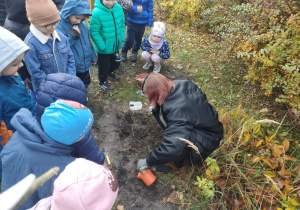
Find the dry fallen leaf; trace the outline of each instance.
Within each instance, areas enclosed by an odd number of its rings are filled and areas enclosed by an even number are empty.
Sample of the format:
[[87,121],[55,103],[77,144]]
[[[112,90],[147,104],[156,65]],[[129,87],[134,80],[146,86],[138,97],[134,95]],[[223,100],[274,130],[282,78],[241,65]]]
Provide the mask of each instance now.
[[191,64],[190,61],[187,66],[187,69],[189,69]]
[[215,99],[211,99],[210,102],[213,103],[217,101]]

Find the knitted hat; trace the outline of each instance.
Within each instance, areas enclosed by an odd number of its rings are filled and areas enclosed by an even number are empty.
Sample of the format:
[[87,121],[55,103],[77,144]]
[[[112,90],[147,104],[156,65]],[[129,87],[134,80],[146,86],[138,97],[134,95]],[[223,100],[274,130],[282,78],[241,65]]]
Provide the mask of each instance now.
[[164,37],[165,33],[165,26],[163,22],[154,22],[154,25],[151,32],[151,35],[159,36],[160,37]]
[[28,51],[30,48],[18,37],[14,34],[0,26],[0,55],[1,53],[0,60],[0,75],[1,77],[1,72],[19,56],[23,53]]
[[68,165],[67,165],[65,169],[54,182],[54,187],[52,199],[52,206],[51,204],[53,210],[68,209],[76,210],[89,209],[93,209],[110,210],[112,207],[116,199],[118,191],[118,184],[117,180],[111,171],[107,168],[103,166],[82,158],[77,158],[77,159]]
[[93,116],[91,112],[88,108],[81,104],[77,102],[73,101],[62,100],[60,99],[53,103],[45,109],[44,113],[41,118],[41,123],[46,134],[54,140],[58,142],[66,145],[70,145],[76,142],[84,136],[88,132],[91,127],[93,123]]
[[28,18],[28,19],[33,25],[38,26],[43,26],[48,25],[52,23],[54,23],[60,20],[59,12],[56,6],[52,0],[27,0],[25,1],[26,5],[26,10]]

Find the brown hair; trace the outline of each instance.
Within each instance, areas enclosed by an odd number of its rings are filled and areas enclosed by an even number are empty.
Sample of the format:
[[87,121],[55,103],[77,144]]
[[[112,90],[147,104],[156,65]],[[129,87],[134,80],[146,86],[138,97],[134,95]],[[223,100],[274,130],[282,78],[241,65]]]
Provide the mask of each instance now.
[[148,99],[149,103],[154,103],[155,106],[157,104],[162,105],[166,98],[169,94],[173,86],[174,88],[175,86],[175,85],[172,81],[168,79],[164,76],[158,73],[150,73],[148,77],[144,80],[143,92],[148,96]]

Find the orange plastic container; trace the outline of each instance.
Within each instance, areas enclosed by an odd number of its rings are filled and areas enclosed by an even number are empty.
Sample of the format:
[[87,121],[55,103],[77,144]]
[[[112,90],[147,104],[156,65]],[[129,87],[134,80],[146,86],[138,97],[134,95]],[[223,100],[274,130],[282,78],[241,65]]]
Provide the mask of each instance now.
[[148,186],[149,186],[154,183],[154,182],[156,179],[155,175],[148,169],[144,169],[145,173],[139,172],[138,176],[137,177],[143,180],[144,183]]

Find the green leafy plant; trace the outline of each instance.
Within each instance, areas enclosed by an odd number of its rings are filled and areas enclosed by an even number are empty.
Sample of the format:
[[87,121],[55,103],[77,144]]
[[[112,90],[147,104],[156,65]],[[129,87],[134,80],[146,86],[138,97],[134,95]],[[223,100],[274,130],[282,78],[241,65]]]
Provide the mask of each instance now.
[[199,187],[200,189],[200,190],[199,196],[208,197],[206,198],[211,198],[215,196],[215,190],[213,181],[209,180],[205,178],[200,178],[198,175],[197,177],[197,182],[195,182],[195,185]]

